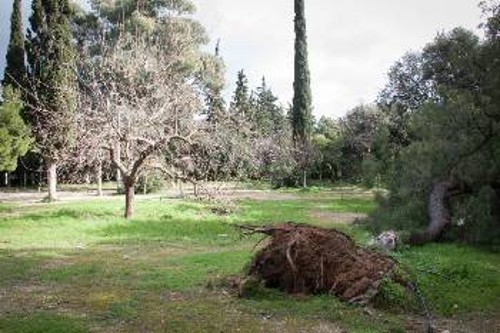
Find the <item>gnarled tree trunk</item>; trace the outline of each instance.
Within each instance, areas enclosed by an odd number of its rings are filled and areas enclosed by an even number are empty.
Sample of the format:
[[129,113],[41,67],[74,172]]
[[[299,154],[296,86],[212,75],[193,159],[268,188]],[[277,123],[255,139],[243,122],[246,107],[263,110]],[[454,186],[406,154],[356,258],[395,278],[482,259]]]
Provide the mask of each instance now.
[[451,218],[448,205],[449,191],[456,187],[456,183],[452,181],[435,182],[428,201],[428,210],[429,224],[424,232],[412,234],[410,238],[410,244],[419,245],[439,239],[450,225],[451,223]]

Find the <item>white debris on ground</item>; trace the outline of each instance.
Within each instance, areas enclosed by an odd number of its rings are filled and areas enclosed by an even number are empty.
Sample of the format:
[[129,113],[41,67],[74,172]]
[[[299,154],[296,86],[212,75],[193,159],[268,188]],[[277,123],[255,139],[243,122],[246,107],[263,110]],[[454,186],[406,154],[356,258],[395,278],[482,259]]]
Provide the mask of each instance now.
[[381,247],[389,251],[393,251],[396,249],[399,239],[397,233],[393,230],[389,230],[383,232],[376,237],[372,243],[373,244]]

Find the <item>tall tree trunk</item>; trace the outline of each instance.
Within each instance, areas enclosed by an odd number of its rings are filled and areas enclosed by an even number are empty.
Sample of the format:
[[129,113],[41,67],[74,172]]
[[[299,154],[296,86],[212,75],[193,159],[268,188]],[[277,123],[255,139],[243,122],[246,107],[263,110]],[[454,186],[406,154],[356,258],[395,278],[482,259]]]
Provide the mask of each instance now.
[[125,198],[126,202],[124,218],[128,219],[132,218],[134,214],[134,210],[135,190],[135,183],[134,181],[129,178],[131,177],[124,176],[124,182],[123,182],[125,193]]
[[307,172],[304,168],[303,173],[303,188],[307,188]]
[[102,180],[103,176],[102,167],[102,161],[99,161],[97,167],[97,173],[96,178],[97,176],[97,195],[100,197],[104,196],[103,195],[103,191]]
[[47,175],[48,197],[48,201],[52,202],[57,200],[57,164],[54,160],[48,159],[47,162]]

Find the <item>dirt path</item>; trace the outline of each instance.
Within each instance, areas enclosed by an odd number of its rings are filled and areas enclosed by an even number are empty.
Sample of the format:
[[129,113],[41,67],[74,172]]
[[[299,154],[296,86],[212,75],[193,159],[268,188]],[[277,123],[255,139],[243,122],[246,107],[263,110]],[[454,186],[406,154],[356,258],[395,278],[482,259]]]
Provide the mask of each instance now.
[[[243,199],[271,201],[292,200],[300,200],[301,197],[293,194],[262,190],[228,189],[224,189],[214,193],[218,197],[226,197],[229,199]],[[29,205],[43,202],[47,192],[32,190],[24,190],[0,191],[0,203],[24,204]],[[117,198],[122,196],[117,196],[113,190],[107,190],[102,197],[97,196],[94,191],[58,191],[59,202],[70,202],[91,200],[108,199],[113,197]],[[172,189],[162,192],[161,194],[143,195],[136,196],[139,199],[168,198],[178,198],[182,194],[176,189]],[[188,189],[182,193],[184,196],[192,196],[192,191]]]
[[[26,204],[27,205],[41,203],[47,195],[45,192],[41,192],[33,190],[23,190],[21,191],[0,191],[0,203]],[[70,202],[88,200],[95,200],[100,198],[95,194],[91,192],[79,192],[61,191],[57,193],[61,202]],[[113,195],[113,191],[107,191],[102,198],[108,198]]]
[[311,218],[319,224],[322,225],[341,224],[350,224],[358,222],[366,218],[367,216],[366,214],[356,213],[341,213],[322,210],[315,210],[310,213]]

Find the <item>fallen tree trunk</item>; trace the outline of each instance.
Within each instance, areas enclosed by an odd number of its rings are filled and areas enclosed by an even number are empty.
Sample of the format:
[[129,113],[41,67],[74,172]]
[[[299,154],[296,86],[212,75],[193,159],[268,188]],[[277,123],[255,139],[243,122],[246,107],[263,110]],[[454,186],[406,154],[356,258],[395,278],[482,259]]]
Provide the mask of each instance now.
[[278,225],[262,227],[240,226],[247,234],[262,233],[271,237],[269,243],[259,251],[254,258],[250,268],[249,274],[265,282],[266,287],[281,289],[289,293],[312,294],[325,293],[332,294],[347,302],[361,304],[367,304],[378,292],[380,284],[384,278],[391,278],[396,282],[406,286],[403,280],[394,273],[396,263],[391,257],[357,246],[349,236],[339,231],[292,223],[287,223]]
[[451,224],[451,217],[449,210],[448,200],[450,195],[450,191],[456,188],[456,182],[450,181],[435,182],[428,201],[428,211],[429,223],[427,227],[423,232],[415,233],[410,236],[410,244],[415,245],[420,245],[437,240],[443,235],[446,230]]

